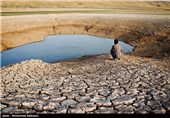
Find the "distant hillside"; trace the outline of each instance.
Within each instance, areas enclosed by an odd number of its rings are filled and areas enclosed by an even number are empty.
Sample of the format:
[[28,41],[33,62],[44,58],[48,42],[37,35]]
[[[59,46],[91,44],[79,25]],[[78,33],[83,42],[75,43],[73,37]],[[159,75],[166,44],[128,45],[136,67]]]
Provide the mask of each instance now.
[[146,1],[136,0],[116,0],[2,0],[1,8],[3,9],[8,8],[110,8],[127,9],[125,8],[132,9],[165,9],[169,10],[170,8],[170,2],[166,1],[154,1],[150,0]]

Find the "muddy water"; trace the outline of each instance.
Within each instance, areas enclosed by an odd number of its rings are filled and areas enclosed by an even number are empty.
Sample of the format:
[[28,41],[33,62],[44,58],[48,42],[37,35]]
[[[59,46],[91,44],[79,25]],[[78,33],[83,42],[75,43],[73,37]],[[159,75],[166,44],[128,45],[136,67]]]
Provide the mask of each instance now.
[[[1,67],[5,66],[19,62],[26,60],[33,59],[39,59],[45,62],[51,63],[53,62],[60,61],[66,59],[78,58],[87,55],[107,54],[109,54],[112,46],[114,42],[114,39],[107,38],[94,36],[88,35],[52,35],[44,37],[45,40],[40,42],[32,43],[24,45],[5,51],[4,50],[1,54]],[[133,48],[133,47],[123,42],[119,42],[123,50],[123,53],[127,53],[132,52]]]

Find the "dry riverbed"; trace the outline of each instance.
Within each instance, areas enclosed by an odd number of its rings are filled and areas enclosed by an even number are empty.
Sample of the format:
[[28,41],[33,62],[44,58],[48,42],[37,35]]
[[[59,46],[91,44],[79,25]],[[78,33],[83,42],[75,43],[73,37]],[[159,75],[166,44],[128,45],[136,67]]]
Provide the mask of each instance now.
[[137,57],[128,55],[124,55],[123,59],[119,60],[113,60],[109,59],[110,55],[100,55],[96,56],[88,56],[78,59],[68,60],[51,64],[43,62],[39,60],[29,60],[6,67],[1,68],[2,77],[1,96],[1,108],[2,113],[20,114],[21,113],[33,114],[34,113],[38,114],[47,113],[53,114],[60,113],[118,113],[116,114],[125,113],[162,113],[160,114],[170,113],[170,76],[169,59],[160,60],[156,59]]
[[[1,113],[14,114],[32,114],[34,113],[39,114],[76,113],[115,113],[119,114],[124,113],[143,113],[162,113],[160,114],[170,113],[170,44],[169,46],[170,38],[169,32],[170,30],[170,15],[131,14],[106,14],[102,13],[98,14],[94,13],[88,14],[83,14],[72,13],[68,14],[31,15],[11,16],[2,16],[1,48],[0,50],[3,51],[25,44],[40,41],[42,41],[44,36],[58,34],[84,34],[100,36],[112,38],[116,38],[129,44],[135,47],[134,52],[130,55],[124,55],[123,59],[119,60],[111,60],[109,55],[86,56],[82,58],[67,60],[51,64],[43,62],[39,60],[29,60],[5,67],[1,67]],[[156,7],[147,8],[149,9],[167,6],[169,5],[160,5],[156,3]],[[4,5],[3,11],[8,10],[8,5]],[[33,2],[29,5],[40,5]],[[87,6],[84,2],[83,5],[79,4],[79,6]],[[35,6],[36,10],[41,9],[41,8]],[[96,7],[103,6],[103,3]],[[130,4],[124,4],[126,9],[126,6]],[[14,7],[15,11],[19,11]]]

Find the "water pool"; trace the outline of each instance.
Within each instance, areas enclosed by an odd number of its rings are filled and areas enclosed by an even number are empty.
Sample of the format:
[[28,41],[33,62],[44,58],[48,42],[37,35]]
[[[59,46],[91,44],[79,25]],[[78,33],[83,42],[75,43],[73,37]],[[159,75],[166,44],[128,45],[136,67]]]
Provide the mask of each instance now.
[[[112,46],[114,42],[114,39],[107,38],[89,35],[50,35],[45,37],[44,36],[44,41],[27,44],[21,46],[1,52],[1,67],[5,66],[19,62],[26,60],[33,59],[39,59],[45,62],[51,63],[54,62],[66,59],[78,58],[87,55],[107,54],[109,54]],[[132,52],[133,48],[133,47],[125,43],[120,41],[119,43],[123,49],[123,53],[127,53]]]

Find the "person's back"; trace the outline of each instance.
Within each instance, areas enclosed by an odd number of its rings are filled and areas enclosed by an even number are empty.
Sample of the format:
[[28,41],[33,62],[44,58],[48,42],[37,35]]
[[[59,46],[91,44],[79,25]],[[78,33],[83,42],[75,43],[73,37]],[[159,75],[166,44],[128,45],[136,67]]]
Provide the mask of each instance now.
[[120,59],[122,55],[122,49],[120,45],[118,44],[118,40],[116,39],[115,38],[114,43],[116,45],[112,46],[111,53],[112,56],[114,60],[116,58]]
[[122,55],[122,51],[121,53],[122,49],[121,46],[119,44],[115,44],[114,46],[115,52],[117,58],[120,59]]

